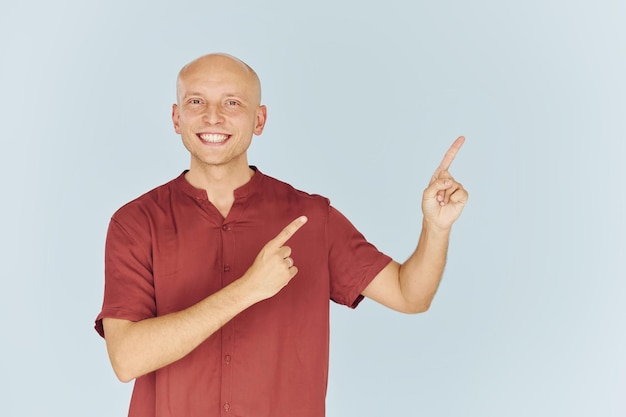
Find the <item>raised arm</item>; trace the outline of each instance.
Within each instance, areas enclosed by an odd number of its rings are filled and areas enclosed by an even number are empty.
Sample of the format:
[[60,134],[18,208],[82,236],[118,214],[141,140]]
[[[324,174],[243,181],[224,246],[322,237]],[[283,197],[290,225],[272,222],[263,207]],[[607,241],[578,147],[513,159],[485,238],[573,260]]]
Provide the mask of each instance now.
[[407,313],[417,313],[427,311],[437,290],[445,266],[450,233],[452,225],[460,215],[468,199],[468,192],[449,174],[449,168],[465,140],[462,136],[456,139],[445,155],[441,163],[434,173],[427,188],[423,192],[422,206],[423,216],[422,228],[417,247],[413,254],[402,264],[392,262],[378,274],[364,290],[363,295],[395,310]]
[[103,319],[107,349],[114,371],[120,380],[126,382],[172,363],[186,355],[235,316],[255,303],[271,297],[280,291],[299,272],[291,256],[291,249],[284,244],[307,222],[306,217],[299,217],[287,226],[273,239],[264,246],[257,256],[253,264],[241,278],[185,310],[136,322],[111,318]]

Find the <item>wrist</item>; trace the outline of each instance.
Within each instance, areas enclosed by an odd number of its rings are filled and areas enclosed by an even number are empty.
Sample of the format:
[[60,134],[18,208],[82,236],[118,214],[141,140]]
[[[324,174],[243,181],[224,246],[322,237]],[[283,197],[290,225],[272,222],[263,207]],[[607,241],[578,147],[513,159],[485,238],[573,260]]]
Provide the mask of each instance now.
[[451,225],[449,226],[443,227],[434,223],[434,222],[429,221],[424,217],[422,224],[422,232],[433,236],[437,236],[448,237],[451,232]]

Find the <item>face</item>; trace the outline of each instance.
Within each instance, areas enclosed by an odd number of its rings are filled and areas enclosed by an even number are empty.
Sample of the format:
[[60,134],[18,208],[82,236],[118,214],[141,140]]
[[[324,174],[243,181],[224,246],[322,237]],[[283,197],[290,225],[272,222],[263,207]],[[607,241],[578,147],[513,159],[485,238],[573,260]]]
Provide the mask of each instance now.
[[266,118],[266,107],[260,105],[260,86],[257,78],[244,64],[231,57],[219,55],[210,55],[198,59],[183,69],[179,75],[177,87],[177,103],[173,107],[172,117],[176,133],[180,134],[185,146],[191,154],[191,170],[217,166],[248,169],[247,150],[251,142],[253,134],[258,135],[262,133]]

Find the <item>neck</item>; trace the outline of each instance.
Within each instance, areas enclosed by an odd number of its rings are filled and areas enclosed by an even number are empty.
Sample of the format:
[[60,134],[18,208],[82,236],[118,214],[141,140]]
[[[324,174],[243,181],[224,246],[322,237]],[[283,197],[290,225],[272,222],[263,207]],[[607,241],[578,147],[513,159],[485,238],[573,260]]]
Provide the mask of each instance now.
[[185,176],[186,180],[195,188],[204,189],[207,193],[209,201],[219,210],[223,217],[226,217],[234,201],[234,190],[249,182],[255,172],[248,165],[246,159],[245,164],[238,164],[236,167],[229,164],[214,166],[204,164],[201,166],[192,162],[190,169]]

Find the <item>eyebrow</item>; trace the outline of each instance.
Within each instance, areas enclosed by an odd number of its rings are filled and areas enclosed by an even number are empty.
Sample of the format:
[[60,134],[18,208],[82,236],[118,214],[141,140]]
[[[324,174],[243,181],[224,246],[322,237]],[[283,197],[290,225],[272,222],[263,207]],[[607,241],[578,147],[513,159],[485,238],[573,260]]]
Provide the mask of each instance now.
[[[243,98],[244,96],[243,94],[239,93],[231,92],[227,92],[229,93],[222,94],[222,97],[232,97]],[[192,92],[188,92],[182,97],[186,98],[192,96],[204,96],[205,94],[195,91],[190,91]]]

